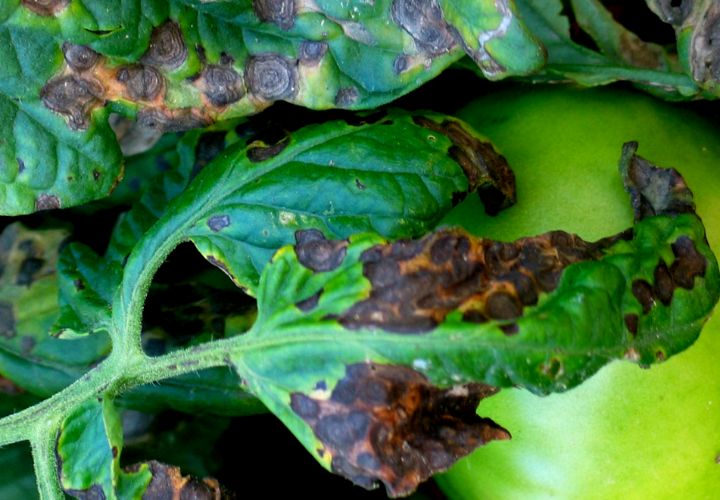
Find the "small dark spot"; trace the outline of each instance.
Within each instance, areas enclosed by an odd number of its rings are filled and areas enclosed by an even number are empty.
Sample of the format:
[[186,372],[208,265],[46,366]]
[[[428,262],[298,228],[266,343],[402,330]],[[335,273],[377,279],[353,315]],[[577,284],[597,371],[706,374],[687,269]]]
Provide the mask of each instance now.
[[552,379],[556,379],[563,371],[563,365],[561,361],[557,358],[552,358],[550,361],[544,364],[541,369],[543,373]]
[[686,289],[692,289],[694,285],[694,281],[695,277],[701,277],[705,275],[707,264],[707,259],[699,252],[698,252],[692,239],[682,235],[676,242],[672,244],[672,248],[675,259],[670,268],[670,273],[675,284]]
[[278,54],[269,53],[252,56],[248,59],[245,74],[245,83],[250,92],[266,100],[275,100],[293,98],[297,92],[297,74],[296,63]]
[[223,66],[229,66],[233,64],[234,63],[234,59],[231,55],[224,51],[223,50],[220,54],[219,60],[219,64]]
[[348,108],[355,104],[359,97],[358,90],[354,87],[347,87],[339,89],[337,93],[334,101],[336,106],[343,108]]
[[0,336],[7,338],[13,338],[16,334],[16,322],[14,314],[14,308],[12,303],[4,302],[0,302]]
[[455,38],[450,28],[443,18],[441,9],[435,0],[394,0],[392,6],[392,19],[411,36],[420,50],[427,53],[431,56],[437,56],[450,51],[456,44]]
[[664,351],[659,349],[659,350],[656,351],[655,356],[657,360],[661,362],[666,360],[666,355]]
[[490,318],[503,320],[514,319],[518,317],[522,314],[522,307],[519,303],[516,298],[509,294],[504,292],[496,292],[487,297],[486,308],[486,312]]
[[362,191],[366,189],[366,185],[361,182],[360,179],[356,178],[355,181],[356,187],[360,190]]
[[652,288],[648,282],[644,280],[634,280],[631,286],[631,291],[642,307],[643,314],[648,314],[655,303]]
[[37,14],[43,16],[50,16],[60,13],[70,2],[70,0],[22,0],[22,5]]
[[189,130],[195,128],[201,128],[209,124],[208,120],[194,113],[192,108],[183,108],[164,111],[156,108],[146,108],[138,112],[137,117],[138,123],[147,128],[159,130],[163,132],[179,132]]
[[301,63],[313,66],[318,64],[325,55],[328,49],[327,43],[315,41],[304,41],[301,45],[299,58]]
[[171,370],[177,370],[177,366],[176,364],[172,364],[168,366],[168,369]]
[[296,15],[296,0],[253,0],[253,8],[257,16],[261,21],[273,23],[284,30],[288,30],[293,27]]
[[80,291],[85,289],[85,286],[82,280],[78,278],[73,281],[73,284],[76,290]]
[[203,65],[207,63],[207,58],[205,48],[201,45],[196,43],[195,48],[199,60]]
[[463,312],[463,321],[471,323],[475,323],[480,324],[485,323],[489,320],[481,311],[473,309]]
[[35,201],[35,211],[57,209],[61,208],[61,202],[59,198],[55,195],[43,193],[38,196]]
[[297,308],[304,312],[308,312],[317,307],[321,295],[323,291],[322,289],[317,292],[306,299],[300,301],[295,304]]
[[325,381],[323,380],[321,380],[316,383],[314,387],[315,389],[316,390],[323,391],[327,390],[327,385]]
[[409,59],[407,55],[401,54],[396,57],[393,63],[393,70],[396,74],[400,74],[405,71],[406,71],[409,65]]
[[187,48],[184,42],[181,30],[179,25],[172,21],[168,21],[154,29],[151,38],[149,48],[141,60],[145,63],[170,69],[175,69],[181,66],[187,58]]
[[25,164],[23,160],[19,158],[16,158],[16,160],[18,164],[18,174],[20,174],[26,169]]
[[68,126],[74,130],[83,130],[88,128],[90,111],[102,103],[103,89],[99,82],[81,78],[73,74],[49,80],[41,89],[40,96],[45,106],[53,111],[68,116]]
[[654,276],[653,295],[659,299],[662,304],[667,306],[671,303],[675,286],[672,278],[665,262],[661,261],[656,267],[654,271]]
[[340,266],[346,255],[347,241],[343,240],[330,240],[326,239],[322,232],[316,229],[304,230],[296,231],[295,236],[296,241],[295,250],[299,261],[302,265],[315,272],[324,272],[333,270]]
[[242,79],[232,68],[218,65],[209,65],[204,68],[202,72],[202,76],[205,86],[204,92],[209,101],[216,106],[225,106],[238,101],[245,95]]
[[218,232],[224,228],[230,226],[231,222],[229,215],[214,215],[209,218],[207,222],[207,226],[214,232]]
[[25,355],[29,354],[36,345],[36,339],[30,336],[25,336],[21,338],[20,343],[21,352]]
[[94,169],[92,173],[93,179],[96,181],[100,179],[101,174],[98,170]]
[[65,60],[71,68],[77,71],[85,71],[90,69],[95,65],[99,58],[99,54],[87,46],[73,44],[69,42],[64,42],[62,48]]
[[317,402],[313,399],[303,394],[293,393],[291,396],[291,401],[290,405],[293,411],[303,419],[314,418],[319,415],[320,408]]
[[666,22],[675,26],[681,26],[693,10],[693,0],[659,0],[655,2],[660,11],[660,17]]
[[508,324],[503,324],[499,325],[499,327],[503,333],[509,336],[519,333],[519,325],[516,323],[506,323]]
[[249,160],[255,163],[267,160],[276,156],[284,150],[290,143],[290,136],[285,136],[284,138],[274,144],[268,146],[261,142],[256,141],[249,144],[246,151],[247,156]]
[[628,313],[624,317],[624,321],[627,328],[633,336],[637,335],[639,323],[639,318],[637,314]]
[[138,64],[127,66],[119,69],[116,76],[117,81],[124,84],[128,97],[133,100],[151,101],[160,95],[164,88],[164,78],[155,68],[145,65]]
[[119,451],[117,446],[112,446],[111,450],[112,456],[113,458],[117,458]]

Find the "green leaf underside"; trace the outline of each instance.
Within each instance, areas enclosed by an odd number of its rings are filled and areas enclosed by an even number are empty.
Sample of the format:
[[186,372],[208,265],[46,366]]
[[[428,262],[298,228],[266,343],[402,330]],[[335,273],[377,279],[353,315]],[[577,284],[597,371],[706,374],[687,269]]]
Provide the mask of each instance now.
[[[564,391],[582,382],[613,359],[629,359],[645,365],[660,361],[692,345],[720,296],[720,272],[705,239],[703,224],[695,214],[691,195],[675,171],[658,169],[631,154],[637,145],[627,144],[621,166],[638,218],[633,230],[592,244],[559,231],[502,245],[471,236],[460,230],[442,229],[421,240],[391,243],[374,234],[352,236],[349,240],[327,240],[317,230],[298,233],[298,244],[282,248],[264,271],[258,292],[258,321],[244,339],[257,346],[252,350],[230,354],[237,372],[269,409],[279,416],[321,463],[369,488],[379,479],[392,495],[406,494],[418,484],[407,478],[424,478],[445,467],[470,450],[454,449],[455,438],[439,446],[432,436],[414,428],[415,417],[381,417],[386,414],[368,402],[377,396],[390,414],[407,415],[407,400],[391,390],[398,380],[415,380],[421,394],[434,390],[424,386],[451,387],[437,397],[442,401],[469,393],[475,401],[492,394],[472,384],[486,384],[493,387],[522,387],[541,394]],[[446,432],[475,435],[476,444],[508,437],[493,422],[474,422],[466,415]],[[354,373],[375,373],[386,396],[368,395],[359,388],[367,384],[353,381]],[[409,432],[415,437],[401,458],[388,451],[392,432]],[[445,417],[436,416],[450,403],[411,406],[420,419],[436,418],[448,425]],[[423,447],[445,449],[436,466],[429,470],[416,459]],[[511,270],[532,278],[530,284],[510,278]],[[354,395],[338,388],[351,383],[360,383]]]

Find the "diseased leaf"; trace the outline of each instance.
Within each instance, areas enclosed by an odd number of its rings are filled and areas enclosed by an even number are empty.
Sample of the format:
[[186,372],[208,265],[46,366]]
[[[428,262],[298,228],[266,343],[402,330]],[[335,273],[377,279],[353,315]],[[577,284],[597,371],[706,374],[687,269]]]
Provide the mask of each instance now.
[[[373,234],[356,235],[344,240],[328,240],[318,230],[298,231],[295,246],[281,249],[263,273],[258,291],[258,321],[244,337],[242,347],[229,355],[245,384],[286,424],[321,463],[367,487],[381,480],[392,495],[407,494],[423,479],[489,439],[509,437],[494,424],[463,419],[481,398],[503,387],[521,387],[541,394],[573,388],[612,360],[625,358],[645,365],[661,361],[688,347],[696,338],[720,296],[720,271],[706,240],[702,223],[695,213],[691,193],[677,171],[661,169],[634,155],[637,143],[627,143],[619,166],[638,221],[632,229],[592,243],[560,230],[507,243],[477,238],[457,229],[440,229],[421,239],[389,242]],[[438,447],[435,431],[446,436],[446,447]],[[401,447],[393,439],[411,434]],[[460,445],[462,436],[472,444]]]
[[50,337],[49,333],[59,314],[57,274],[58,249],[69,234],[65,229],[48,229],[30,230],[18,223],[13,223],[5,228],[0,235],[0,348],[0,376],[8,378],[30,393],[40,396],[50,396],[77,378],[110,349],[109,338],[103,334],[75,344],[71,350],[64,341]]
[[292,241],[295,230],[307,228],[318,228],[334,236],[344,237],[357,232],[371,230],[393,237],[416,235],[428,230],[455,203],[479,187],[490,212],[514,200],[514,178],[504,159],[460,122],[440,116],[412,116],[398,111],[385,115],[369,115],[367,121],[349,122],[335,121],[304,128],[272,145],[254,141],[245,149],[233,148],[203,170],[187,191],[179,197],[170,213],[179,220],[185,219],[183,232],[209,261],[224,270],[238,285],[254,292],[260,272],[277,248]]

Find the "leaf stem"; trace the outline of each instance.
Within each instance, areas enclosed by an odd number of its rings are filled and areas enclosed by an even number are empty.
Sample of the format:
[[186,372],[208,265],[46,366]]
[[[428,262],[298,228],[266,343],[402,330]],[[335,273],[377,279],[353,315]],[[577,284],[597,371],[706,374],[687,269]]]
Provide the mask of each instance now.
[[60,422],[56,420],[49,420],[38,426],[31,440],[31,446],[37,486],[41,500],[49,500],[62,499],[65,497],[62,491],[58,476],[58,467],[55,449],[58,430]]

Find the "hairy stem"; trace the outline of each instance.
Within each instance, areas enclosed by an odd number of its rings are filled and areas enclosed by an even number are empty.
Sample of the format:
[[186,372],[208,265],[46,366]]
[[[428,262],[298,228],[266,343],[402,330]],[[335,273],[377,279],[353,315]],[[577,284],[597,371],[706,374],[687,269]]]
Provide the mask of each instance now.
[[54,419],[44,422],[38,425],[31,440],[31,444],[36,482],[41,500],[52,500],[64,498],[58,475],[57,460],[55,452],[55,447],[58,430],[61,420]]

